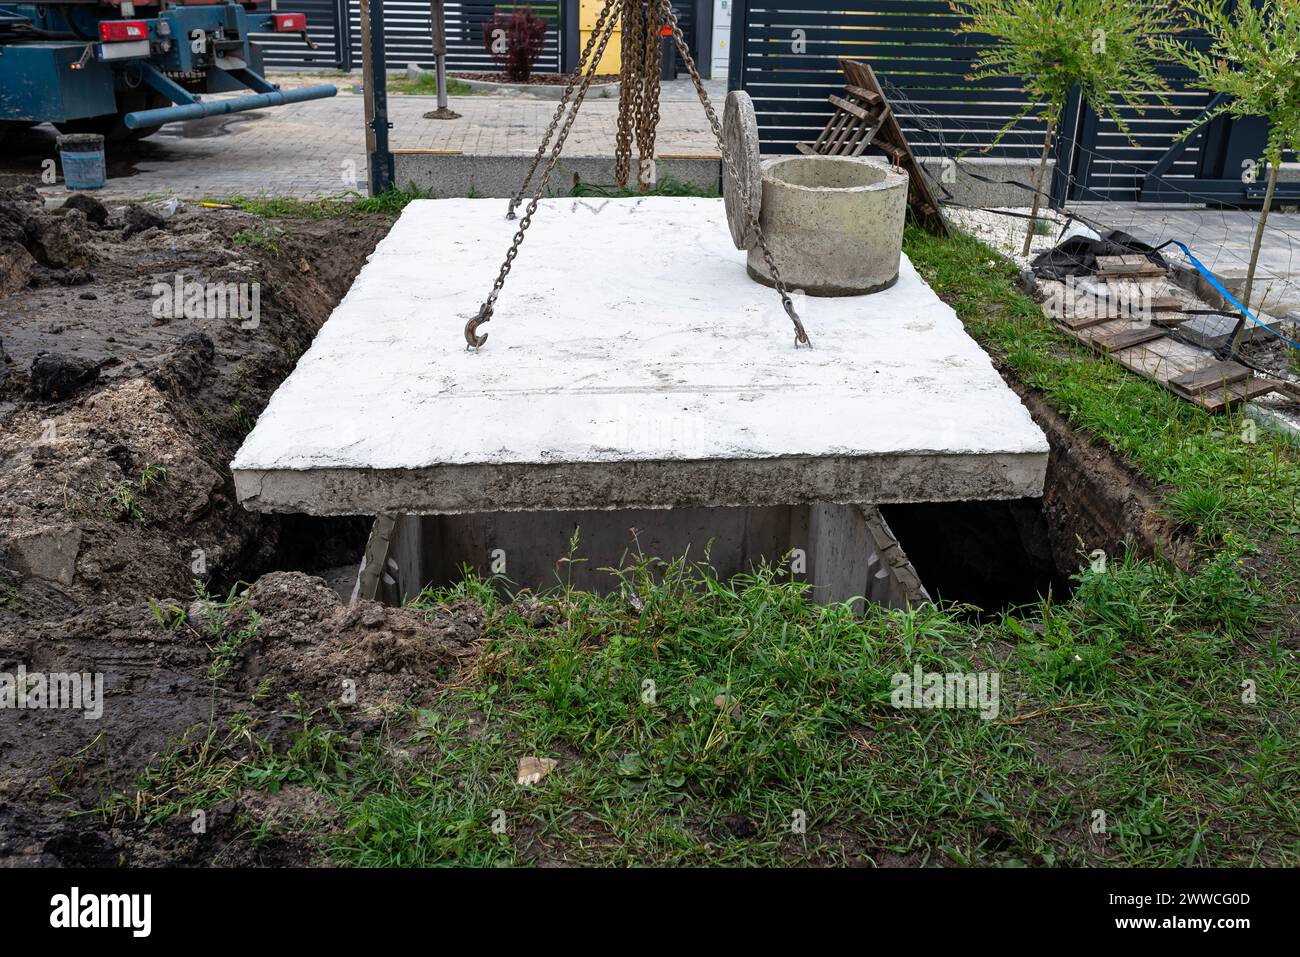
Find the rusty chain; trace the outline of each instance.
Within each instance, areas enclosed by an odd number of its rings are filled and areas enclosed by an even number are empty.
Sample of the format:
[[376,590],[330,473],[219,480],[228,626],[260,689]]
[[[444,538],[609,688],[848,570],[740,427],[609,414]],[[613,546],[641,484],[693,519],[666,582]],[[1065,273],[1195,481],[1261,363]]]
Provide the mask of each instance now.
[[[670,0],[658,0],[658,17],[651,7],[642,15],[641,0],[606,0],[582,55],[585,69],[576,96],[552,147],[550,156],[488,296],[477,314],[467,322],[464,332],[468,348],[481,348],[489,334],[477,335],[477,329],[492,318],[496,302],[540,202],[572,126],[616,26],[625,17],[636,21],[632,30],[624,19],[623,54],[634,49],[635,73],[624,60],[621,82],[616,176],[621,168],[620,186],[625,184],[629,173],[632,136],[636,138],[640,171],[644,171],[646,156],[653,163],[653,142],[659,116],[660,62],[659,23],[670,27],[674,43],[688,70],[717,142],[722,163],[742,195],[742,207],[750,212],[753,232],[784,308],[795,328],[795,345],[812,345],[783,280],[762,230],[757,209],[750,201],[748,181],[740,176],[724,138],[721,125],[684,38]],[[514,212],[548,145],[578,79],[579,71],[574,72],[525,180],[510,205],[508,217],[514,219]],[[643,172],[638,176],[642,193],[650,186]]]
[[506,219],[515,220],[515,210],[522,201],[524,193],[531,181],[564,114],[574,90],[585,67],[591,66],[590,56],[600,34],[604,12],[591,33],[578,62],[579,66],[570,77],[566,85],[559,103],[525,177],[510,202]]
[[638,178],[640,192],[644,194],[652,188],[655,176],[648,174],[654,163],[654,148],[658,122],[660,117],[659,106],[661,79],[662,53],[659,31],[660,20],[653,2],[646,10],[643,40],[645,47],[642,74],[643,95],[638,125]]
[[629,175],[633,140],[638,133],[634,126],[638,116],[642,94],[640,56],[642,49],[638,42],[642,5],[642,0],[621,0],[621,57],[620,90],[617,125],[615,163],[615,182],[620,187],[626,187]]
[[725,142],[721,125],[703,86],[702,80],[681,31],[670,0],[660,0],[662,15],[666,23],[671,26],[675,45],[687,67],[717,142],[722,162],[741,192],[743,200],[742,208],[751,210],[751,224],[757,242],[786,312],[795,327],[795,344],[811,346],[811,342],[798,315],[777,267],[761,227],[757,205],[750,202],[748,181],[740,176]]
[[593,31],[600,34],[600,40],[588,65],[572,107],[559,132],[547,163],[490,292],[477,314],[466,323],[464,333],[468,348],[479,348],[489,339],[487,334],[478,336],[476,329],[492,319],[495,303],[516,258],[526,232],[538,207],[580,107],[585,97],[618,19],[617,15],[609,16],[617,0],[606,0]]

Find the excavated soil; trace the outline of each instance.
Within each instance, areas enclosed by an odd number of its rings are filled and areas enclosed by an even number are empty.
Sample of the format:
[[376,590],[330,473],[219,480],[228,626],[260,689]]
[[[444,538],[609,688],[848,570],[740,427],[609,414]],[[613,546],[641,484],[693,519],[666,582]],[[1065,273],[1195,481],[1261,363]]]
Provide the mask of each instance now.
[[[476,657],[482,643],[484,612],[468,601],[425,612],[363,602],[349,608],[321,578],[306,574],[357,560],[367,527],[363,520],[324,521],[253,515],[237,506],[228,463],[257,416],[345,291],[390,221],[379,217],[264,221],[243,213],[150,205],[105,208],[90,199],[47,211],[32,189],[0,189],[0,674],[86,672],[104,675],[104,716],[92,721],[73,711],[0,709],[0,865],[317,864],[320,849],[282,836],[272,824],[309,820],[328,832],[334,810],[308,787],[240,793],[206,807],[206,834],[197,836],[183,813],[146,827],[132,814],[97,812],[113,794],[133,795],[138,774],[171,754],[190,759],[240,715],[275,746],[286,746],[306,714],[342,723],[347,740],[358,742],[394,714],[393,705],[425,701]],[[1018,390],[1053,444],[1047,495],[1042,503],[1014,503],[1000,533],[1026,556],[1025,575],[1057,576],[1076,566],[1081,543],[1114,551],[1126,540],[1179,560],[1185,547],[1155,509],[1156,493],[1115,461],[1104,447],[1074,433],[1037,395]],[[260,283],[260,315],[253,329],[236,319],[165,315],[156,288],[180,282]],[[253,582],[231,608],[195,599],[195,578],[219,598],[240,579]],[[989,516],[975,516],[971,542],[988,532]],[[940,516],[939,541],[953,541],[951,516]],[[989,565],[975,547],[968,568]],[[247,637],[222,651],[222,643],[242,631]]]
[[[349,609],[323,581],[295,571],[264,574],[226,611],[195,600],[195,579],[220,598],[233,583],[275,568],[323,569],[357,559],[366,531],[365,521],[315,522],[254,515],[237,506],[228,463],[274,389],[290,371],[391,222],[383,217],[264,221],[244,213],[154,204],[106,208],[84,197],[61,209],[46,210],[33,189],[0,189],[0,673],[101,673],[104,677],[104,717],[88,721],[74,711],[0,709],[0,864],[303,863],[310,850],[246,840],[259,823],[322,812],[294,788],[225,802],[209,812],[206,840],[199,841],[184,819],[149,828],[85,813],[132,786],[135,776],[188,735],[201,738],[236,714],[248,714],[272,741],[283,741],[291,724],[283,715],[335,710],[358,731],[371,727],[393,704],[419,700],[476,651],[482,620],[475,606],[449,607],[432,614],[362,603]],[[245,316],[166,315],[159,284],[171,287],[180,282],[260,284],[257,322]],[[209,675],[218,636],[241,632],[255,612],[261,618],[217,682]],[[208,625],[218,613],[230,619],[218,629]]]

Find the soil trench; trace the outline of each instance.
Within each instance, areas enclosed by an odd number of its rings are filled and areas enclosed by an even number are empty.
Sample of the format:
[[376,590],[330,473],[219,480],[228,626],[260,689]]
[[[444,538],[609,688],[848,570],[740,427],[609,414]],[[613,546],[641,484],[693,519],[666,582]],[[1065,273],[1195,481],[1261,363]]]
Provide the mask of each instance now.
[[[302,863],[312,859],[309,849],[270,842],[254,845],[246,835],[303,795],[241,797],[211,810],[206,841],[197,839],[183,816],[149,828],[133,821],[88,813],[179,743],[198,743],[235,713],[250,713],[273,742],[284,742],[296,723],[285,715],[338,707],[345,681],[364,706],[340,708],[355,741],[382,722],[391,704],[420,701],[479,653],[484,625],[482,610],[468,601],[429,613],[363,602],[351,609],[314,573],[358,558],[368,530],[364,521],[254,515],[237,506],[228,463],[271,395],[307,347],[391,221],[380,216],[265,220],[240,212],[151,204],[107,208],[83,198],[60,210],[46,210],[32,189],[0,190],[0,672],[103,674],[103,718],[94,721],[68,710],[0,710],[0,864],[64,865]],[[890,520],[921,573],[945,598],[982,601],[988,607],[1032,598],[1045,582],[1061,588],[1083,547],[1117,554],[1127,540],[1144,553],[1186,558],[1186,548],[1155,509],[1156,496],[1103,447],[1071,430],[1039,397],[1013,384],[1052,441],[1047,493],[1040,502],[891,510]],[[203,290],[220,283],[240,290],[258,284],[257,317],[186,308],[192,283]],[[253,582],[241,602],[227,610],[219,600],[239,581]],[[999,575],[978,577],[993,553],[1012,556]],[[196,601],[195,580],[217,601]]]

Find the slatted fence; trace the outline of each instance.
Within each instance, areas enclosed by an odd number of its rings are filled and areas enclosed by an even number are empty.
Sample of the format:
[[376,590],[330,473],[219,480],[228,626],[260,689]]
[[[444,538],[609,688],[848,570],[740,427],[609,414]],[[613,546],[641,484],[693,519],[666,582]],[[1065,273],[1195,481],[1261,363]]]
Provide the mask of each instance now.
[[[1041,150],[1045,124],[1031,116],[1015,120],[1029,100],[1022,86],[1010,80],[969,78],[989,38],[957,31],[963,20],[944,0],[819,0],[733,0],[729,85],[747,90],[754,99],[763,150],[772,153],[793,153],[798,142],[811,142],[832,113],[826,96],[844,85],[837,58],[850,56],[870,62],[893,100],[899,120],[918,157],[986,156],[1035,160]],[[1079,117],[1073,198],[1137,199],[1146,173],[1170,149],[1175,137],[1210,100],[1206,93],[1188,88],[1185,76],[1171,67],[1166,74],[1175,91],[1170,98],[1177,114],[1152,99],[1143,116],[1125,108],[1133,138],[1130,142],[1111,120],[1084,113]],[[1165,176],[1171,181],[1192,178],[1200,162],[1199,134]],[[998,131],[1015,119],[1012,131],[996,146],[992,145]]]
[[[448,70],[471,72],[495,72],[499,70],[483,42],[483,26],[492,20],[495,12],[507,13],[516,7],[530,6],[534,13],[547,19],[549,23],[542,54],[534,66],[535,71],[543,73],[560,73],[562,35],[560,2],[523,4],[480,2],[449,2],[445,5]],[[433,66],[428,2],[416,0],[384,0],[385,52],[389,65],[394,68],[414,63],[426,69]],[[360,6],[358,0],[348,0],[348,27],[353,61],[359,65],[361,59]]]

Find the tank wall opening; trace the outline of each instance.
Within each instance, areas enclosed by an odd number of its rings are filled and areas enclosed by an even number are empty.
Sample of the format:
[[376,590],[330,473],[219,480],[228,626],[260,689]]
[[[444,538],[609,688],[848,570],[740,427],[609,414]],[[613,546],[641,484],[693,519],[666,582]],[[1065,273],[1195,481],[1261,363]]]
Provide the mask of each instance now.
[[[718,507],[637,510],[508,512],[400,517],[393,521],[380,555],[372,540],[366,561],[383,561],[384,600],[410,600],[426,585],[447,586],[461,581],[466,566],[485,578],[498,573],[518,588],[545,589],[570,581],[575,588],[602,593],[618,587],[618,579],[607,569],[631,566],[640,554],[669,559],[686,555],[690,561],[707,562],[722,579],[789,559],[792,576],[813,585],[816,601],[834,602],[860,597],[897,608],[927,600],[923,589],[875,507],[823,504],[812,506]],[[570,563],[570,544],[576,534],[578,542]]]
[[1011,606],[1032,603],[1049,592],[1058,599],[1067,598],[1073,589],[1067,572],[1058,567],[1041,498],[1004,501],[975,501],[881,506],[881,510],[929,591],[936,599],[974,604],[992,615]]

